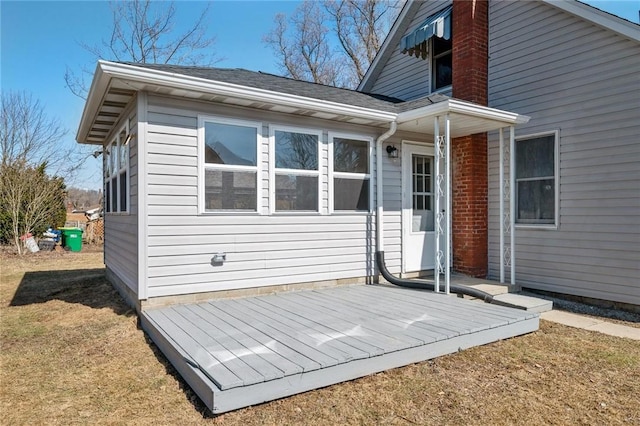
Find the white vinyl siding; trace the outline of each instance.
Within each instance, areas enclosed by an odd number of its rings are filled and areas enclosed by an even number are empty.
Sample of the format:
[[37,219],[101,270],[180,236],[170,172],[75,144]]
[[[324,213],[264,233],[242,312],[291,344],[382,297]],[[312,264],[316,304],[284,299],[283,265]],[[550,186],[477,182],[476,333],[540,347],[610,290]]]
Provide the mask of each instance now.
[[138,249],[138,146],[136,110],[129,108],[125,114],[123,120],[115,125],[117,130],[124,128],[125,124],[129,128],[129,132],[132,136],[129,141],[128,158],[128,214],[105,214],[104,219],[105,234],[104,251],[104,264],[125,283],[134,293],[138,293],[138,271],[137,267]]
[[[302,123],[306,129],[321,129],[320,154],[320,214],[270,214],[271,164],[269,160],[269,139],[264,137],[259,148],[260,178],[259,215],[224,214],[198,215],[198,115],[262,122],[261,134],[269,135],[269,126],[295,127],[301,125],[301,118],[278,113],[150,95],[147,127],[148,171],[148,297],[185,294],[233,289],[368,277],[375,275],[375,218],[373,214],[329,215],[328,165],[328,131],[355,133],[371,139],[382,132],[364,127],[309,118]],[[226,252],[226,261],[221,265],[212,265],[213,253]],[[375,177],[375,168],[370,173]]]
[[[489,106],[517,112],[531,117],[530,123],[516,127],[516,136],[559,129],[559,206],[558,230],[516,228],[516,281],[524,287],[634,304],[640,304],[640,151],[638,136],[640,132],[640,44],[540,2],[492,2],[490,6],[489,73]],[[496,278],[499,270],[498,257],[498,142],[495,134],[489,140],[489,276]]]
[[387,155],[383,155],[382,161],[384,186],[383,191],[384,223],[384,243],[385,259],[386,265],[390,272],[399,276],[402,271],[402,245],[403,241],[402,230],[402,195],[403,191],[402,184],[402,155],[403,140],[419,141],[426,135],[419,135],[403,133],[399,132],[383,143],[383,152],[386,154],[385,146],[392,145],[396,147],[398,151],[398,158],[392,159]]

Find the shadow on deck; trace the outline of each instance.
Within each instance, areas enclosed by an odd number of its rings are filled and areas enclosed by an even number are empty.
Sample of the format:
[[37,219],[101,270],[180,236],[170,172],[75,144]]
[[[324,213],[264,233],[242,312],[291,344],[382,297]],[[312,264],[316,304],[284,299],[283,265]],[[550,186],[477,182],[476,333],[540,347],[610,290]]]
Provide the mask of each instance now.
[[500,340],[535,331],[539,325],[539,314],[498,306],[485,304],[429,292],[369,285],[358,285],[207,302],[150,309],[141,313],[142,327],[212,412],[216,414],[292,395]]

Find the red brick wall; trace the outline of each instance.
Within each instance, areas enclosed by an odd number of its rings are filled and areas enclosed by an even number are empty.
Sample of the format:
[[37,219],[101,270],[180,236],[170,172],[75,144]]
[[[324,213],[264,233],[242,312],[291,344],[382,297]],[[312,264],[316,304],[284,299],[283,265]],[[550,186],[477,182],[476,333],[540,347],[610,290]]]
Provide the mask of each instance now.
[[[487,276],[488,262],[487,248],[488,242],[488,179],[487,156],[487,134],[479,134],[452,140],[452,199],[453,215],[452,220],[454,269],[478,277]],[[452,18],[453,58],[453,97],[485,105],[488,101],[487,87],[488,61],[488,0],[454,0]]]

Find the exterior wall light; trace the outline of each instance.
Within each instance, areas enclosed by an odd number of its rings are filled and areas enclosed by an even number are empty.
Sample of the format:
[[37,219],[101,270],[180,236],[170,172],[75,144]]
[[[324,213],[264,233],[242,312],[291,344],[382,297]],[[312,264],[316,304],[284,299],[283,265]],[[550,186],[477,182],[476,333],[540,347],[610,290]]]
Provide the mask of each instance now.
[[388,157],[392,159],[397,159],[398,157],[398,150],[395,146],[391,145],[388,145],[386,148],[387,154],[388,152]]

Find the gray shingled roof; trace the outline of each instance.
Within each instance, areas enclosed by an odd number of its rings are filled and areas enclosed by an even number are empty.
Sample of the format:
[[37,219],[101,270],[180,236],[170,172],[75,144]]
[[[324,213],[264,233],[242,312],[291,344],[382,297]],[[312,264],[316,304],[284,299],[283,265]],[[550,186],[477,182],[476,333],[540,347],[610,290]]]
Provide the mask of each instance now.
[[405,101],[395,98],[375,94],[371,94],[283,77],[267,73],[251,71],[243,69],[233,69],[162,64],[144,64],[123,62],[124,64],[205,79],[293,95],[384,111],[397,113],[440,102],[449,98],[443,95],[435,94],[410,101]]

